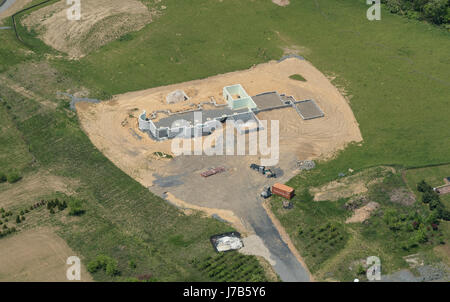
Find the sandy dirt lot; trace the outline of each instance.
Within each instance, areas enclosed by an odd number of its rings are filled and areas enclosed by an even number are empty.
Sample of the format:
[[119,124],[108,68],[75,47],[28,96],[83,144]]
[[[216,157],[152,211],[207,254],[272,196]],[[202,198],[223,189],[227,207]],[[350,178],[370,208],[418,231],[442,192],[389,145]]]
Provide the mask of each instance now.
[[278,5],[281,6],[286,6],[290,4],[290,1],[288,0],[272,0],[273,3]]
[[[0,254],[3,260],[7,259],[7,261],[0,261],[0,282],[8,281],[45,282],[61,282],[68,281],[66,277],[66,272],[69,267],[66,263],[67,258],[71,256],[76,256],[76,253],[71,250],[65,241],[48,229],[43,229],[29,230],[0,240]],[[92,281],[92,278],[82,264],[81,271],[81,281]]]
[[360,180],[352,183],[346,183],[334,181],[320,187],[311,189],[311,192],[314,196],[314,201],[323,201],[327,200],[332,201],[336,201],[341,198],[345,198],[367,192],[368,189],[364,180]]
[[25,175],[23,179],[16,183],[12,184],[4,183],[0,185],[0,207],[7,207],[24,203],[33,203],[37,201],[36,199],[46,194],[49,194],[57,191],[69,194],[73,194],[78,185],[77,181],[67,178],[52,175],[48,173],[37,173]]
[[[310,189],[311,194],[314,194],[314,201],[323,201],[327,200],[332,201],[336,201],[342,198],[346,198],[357,195],[360,195],[367,192],[369,187],[382,181],[383,177],[380,175],[386,175],[389,171],[394,173],[395,169],[391,167],[379,167],[370,169],[354,174],[349,175],[334,181],[332,181],[319,187],[314,187]],[[382,169],[379,175],[376,175],[377,169]],[[404,197],[403,196],[397,198]]]
[[25,26],[36,28],[40,35],[40,37],[45,43],[58,50],[66,53],[73,58],[79,58],[94,50],[95,50],[127,33],[139,30],[149,23],[150,23],[156,12],[151,11],[141,2],[137,0],[83,0],[81,7],[81,19],[77,21],[68,20],[67,15],[67,10],[69,6],[63,1],[44,7],[32,13],[22,21]]
[[369,202],[368,204],[362,207],[355,210],[353,215],[345,221],[348,223],[363,222],[369,218],[372,212],[379,208],[379,204],[375,202]]
[[[292,58],[279,63],[273,62],[259,65],[251,69],[215,76],[205,79],[118,95],[111,101],[98,104],[78,103],[77,108],[82,126],[94,144],[111,160],[119,167],[145,186],[151,186],[158,169],[164,170],[164,164],[157,163],[150,157],[154,152],[159,151],[171,154],[171,141],[155,142],[146,135],[140,132],[137,126],[137,116],[144,110],[151,112],[156,110],[169,109],[174,112],[186,109],[187,104],[165,104],[165,97],[168,93],[177,89],[183,89],[188,95],[192,103],[204,102],[213,96],[218,103],[224,103],[222,96],[222,87],[240,82],[250,95],[274,90],[294,96],[298,100],[313,98],[325,114],[324,118],[305,121],[291,108],[271,111],[258,114],[259,120],[280,120],[280,158],[311,159],[321,157],[330,157],[338,150],[344,148],[347,143],[362,140],[358,125],[346,100],[324,75],[308,62]],[[308,82],[302,82],[289,79],[289,75],[300,73]]]
[[[362,140],[358,125],[346,100],[324,75],[306,61],[293,58],[279,62],[271,62],[259,65],[247,70],[218,75],[205,79],[118,95],[113,100],[97,104],[77,103],[76,107],[82,127],[96,147],[120,168],[156,194],[184,209],[189,208],[202,211],[211,216],[215,214],[221,218],[228,221],[238,230],[244,229],[247,235],[257,234],[271,253],[270,258],[276,262],[274,268],[284,281],[310,281],[307,270],[301,267],[298,252],[289,252],[290,248],[285,238],[280,236],[280,229],[275,226],[262,206],[262,199],[259,195],[263,187],[278,182],[285,182],[298,173],[296,162],[300,160],[332,157],[336,151],[344,148],[348,143]],[[176,156],[172,159],[157,159],[152,153],[160,151],[171,155],[172,140],[157,142],[138,130],[137,117],[142,111],[169,110],[173,112],[190,108],[187,103],[166,104],[165,99],[167,94],[177,89],[183,89],[190,98],[189,103],[196,104],[207,101],[212,97],[219,103],[225,103],[222,94],[222,87],[241,83],[250,96],[273,90],[293,96],[298,100],[313,98],[324,112],[326,117],[304,121],[292,107],[257,114],[260,120],[278,120],[280,129],[279,162],[271,168],[278,174],[276,179],[267,178],[249,168],[250,163],[259,163],[263,155],[220,156],[192,155]],[[207,178],[201,177],[200,173],[208,168],[223,166],[226,171]],[[304,82],[289,79],[291,74],[300,74],[308,80]],[[269,125],[266,131],[270,134],[272,129]],[[215,131],[209,138],[222,132]]]

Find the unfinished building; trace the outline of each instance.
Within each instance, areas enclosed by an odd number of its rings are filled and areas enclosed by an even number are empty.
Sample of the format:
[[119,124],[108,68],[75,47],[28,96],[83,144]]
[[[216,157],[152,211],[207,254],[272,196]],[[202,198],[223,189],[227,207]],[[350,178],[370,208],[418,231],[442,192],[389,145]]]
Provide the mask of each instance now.
[[[294,97],[281,94],[275,91],[262,93],[251,97],[240,84],[223,87],[223,97],[227,104],[217,104],[214,99],[197,105],[196,109],[173,113],[169,110],[153,112],[148,116],[145,109],[138,119],[139,129],[144,132],[149,133],[152,138],[156,140],[163,140],[176,137],[192,137],[208,135],[218,128],[227,120],[236,121],[235,126],[238,132],[242,134],[248,132],[261,130],[262,126],[256,114],[260,112],[291,107],[297,111],[301,117],[306,120],[325,116],[322,111],[313,100],[296,101]],[[214,105],[214,109],[203,109],[204,104]],[[165,117],[158,119],[158,114],[165,114]]]

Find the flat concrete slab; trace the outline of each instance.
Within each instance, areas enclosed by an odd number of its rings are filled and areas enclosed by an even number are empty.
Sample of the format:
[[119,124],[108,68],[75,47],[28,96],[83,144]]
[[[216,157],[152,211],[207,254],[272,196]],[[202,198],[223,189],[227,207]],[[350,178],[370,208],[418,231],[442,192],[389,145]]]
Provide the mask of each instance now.
[[257,106],[259,110],[262,110],[282,105],[283,103],[280,96],[277,92],[269,92],[260,94],[257,95],[252,97],[253,100]]
[[296,108],[298,112],[304,120],[307,120],[317,118],[325,116],[324,115],[323,111],[321,110],[313,100],[306,100],[304,101],[300,101],[295,103]]
[[[247,108],[243,109],[233,110],[226,107],[225,108],[209,110],[199,110],[181,113],[172,115],[165,117],[154,123],[157,128],[165,127],[172,128],[175,122],[183,120],[186,121],[192,125],[202,124],[209,120],[217,119],[223,116],[231,116],[236,113],[239,114],[248,112]],[[201,120],[195,120],[196,114],[201,114]]]

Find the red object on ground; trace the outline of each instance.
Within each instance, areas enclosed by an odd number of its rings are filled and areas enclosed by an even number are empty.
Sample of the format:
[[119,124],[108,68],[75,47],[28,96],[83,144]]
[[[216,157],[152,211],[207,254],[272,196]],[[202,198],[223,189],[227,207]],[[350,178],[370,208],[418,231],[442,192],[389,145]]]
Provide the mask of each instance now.
[[272,193],[278,195],[287,199],[291,199],[293,197],[294,193],[294,189],[290,187],[283,184],[277,183],[275,183],[272,187]]
[[220,173],[225,171],[225,168],[223,167],[218,167],[216,168],[210,169],[201,173],[201,176],[206,177],[208,177],[215,174]]

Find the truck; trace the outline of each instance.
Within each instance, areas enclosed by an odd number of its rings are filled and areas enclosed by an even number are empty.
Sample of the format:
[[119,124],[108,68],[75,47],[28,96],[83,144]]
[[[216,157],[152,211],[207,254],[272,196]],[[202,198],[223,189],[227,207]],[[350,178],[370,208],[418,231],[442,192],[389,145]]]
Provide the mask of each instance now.
[[276,175],[272,170],[267,168],[263,166],[258,165],[253,163],[253,164],[250,165],[250,168],[264,175],[268,178],[276,177]]
[[295,191],[293,188],[283,184],[279,183],[275,183],[272,187],[272,194],[274,194],[285,198],[290,200],[294,195],[294,191]]
[[270,186],[265,186],[263,190],[260,195],[265,199],[271,196],[272,195]]

